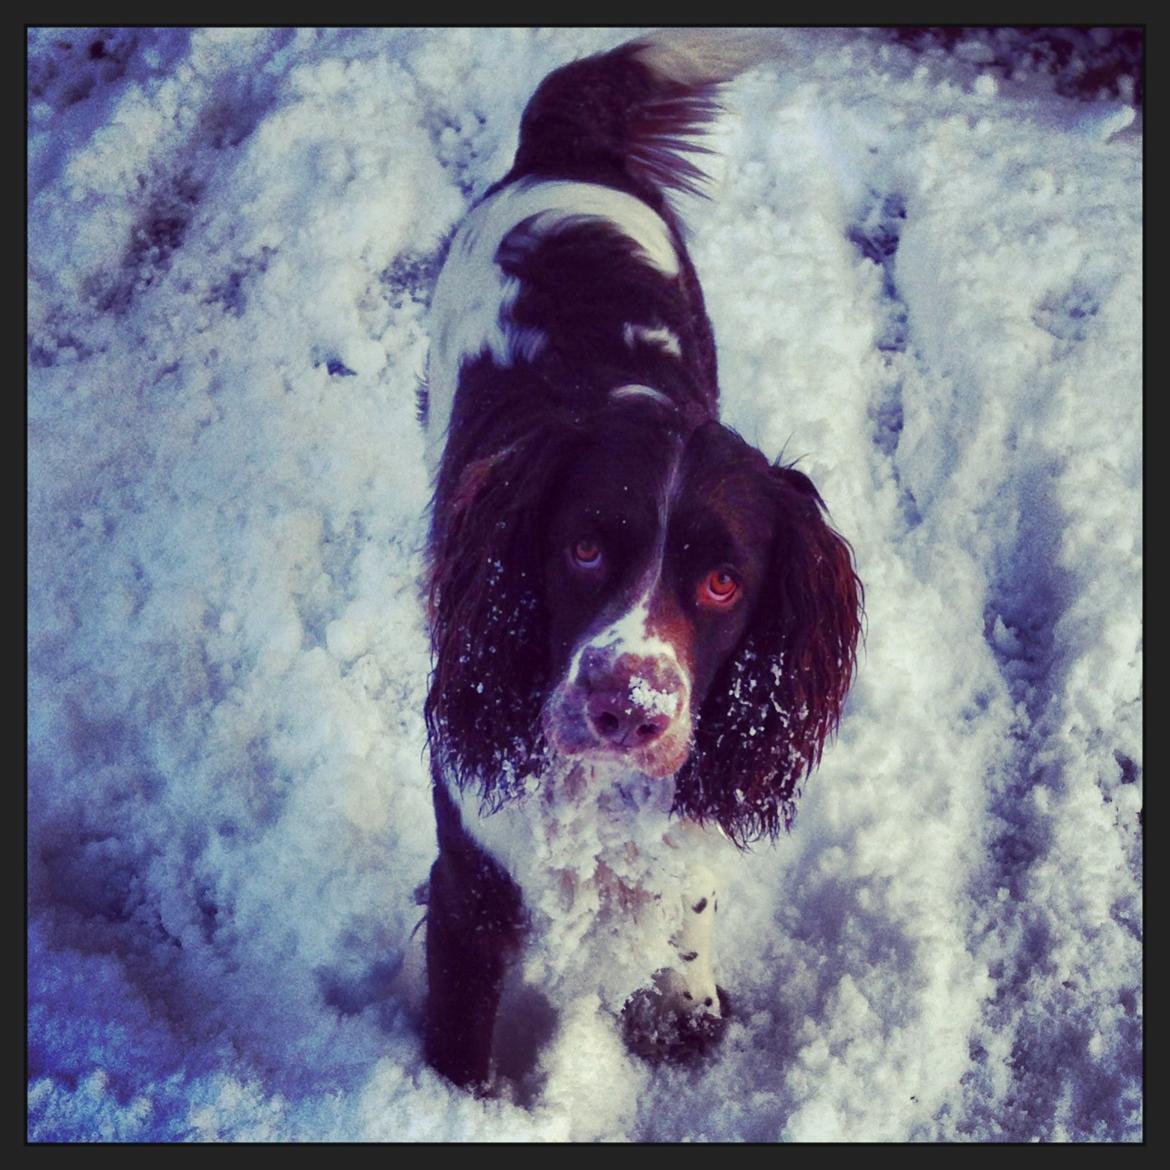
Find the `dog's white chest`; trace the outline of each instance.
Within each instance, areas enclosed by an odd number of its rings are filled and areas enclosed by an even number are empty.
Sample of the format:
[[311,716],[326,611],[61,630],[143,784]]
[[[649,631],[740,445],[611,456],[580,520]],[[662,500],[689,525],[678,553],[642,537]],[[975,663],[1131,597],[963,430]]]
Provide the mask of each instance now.
[[657,971],[675,964],[683,908],[711,894],[710,852],[727,850],[727,843],[692,824],[670,819],[673,778],[657,779],[579,763],[555,767],[533,793],[481,818],[475,797],[465,796],[460,804],[466,829],[506,869],[522,889],[529,929],[523,960],[523,978],[561,1002],[596,993],[602,1005],[614,1012]]

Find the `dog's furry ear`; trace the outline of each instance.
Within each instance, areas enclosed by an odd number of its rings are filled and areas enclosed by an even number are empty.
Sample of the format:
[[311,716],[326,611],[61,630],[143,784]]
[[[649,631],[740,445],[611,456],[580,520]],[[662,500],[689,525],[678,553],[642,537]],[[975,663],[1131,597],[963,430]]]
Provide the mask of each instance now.
[[767,472],[775,525],[768,577],[751,624],[736,651],[717,678],[697,718],[695,750],[678,778],[676,809],[699,820],[717,820],[732,839],[741,845],[791,826],[800,783],[818,764],[825,741],[835,732],[854,672],[864,593],[854,569],[851,547],[826,521],[824,504],[808,477],[792,468],[774,467]]
[[428,588],[434,665],[425,711],[433,767],[461,789],[475,784],[486,807],[496,807],[520,789],[526,776],[539,773],[543,754],[540,714],[548,667],[547,615],[542,597],[541,516],[548,499],[550,444],[547,432],[536,431],[468,464],[449,482],[440,481],[433,512]]

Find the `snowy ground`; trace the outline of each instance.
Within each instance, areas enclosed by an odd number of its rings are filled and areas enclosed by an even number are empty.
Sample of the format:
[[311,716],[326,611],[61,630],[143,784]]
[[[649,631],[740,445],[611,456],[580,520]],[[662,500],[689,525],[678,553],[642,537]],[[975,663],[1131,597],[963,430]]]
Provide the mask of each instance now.
[[800,456],[854,547],[867,592],[868,642],[839,738],[808,786],[793,835],[737,864],[720,913],[721,976],[738,1010],[715,1062],[705,1070],[651,1070],[620,1050],[599,1018],[593,1079],[550,1056],[544,1092],[524,1105],[455,1092],[420,1060],[414,896],[434,853],[421,715],[428,660],[417,587],[427,491],[413,401],[427,346],[426,304],[443,235],[508,164],[523,103],[548,69],[630,34],[592,31],[54,31],[29,32],[29,1135],[33,1140],[174,1139],[1136,1140],[1141,1138],[1141,134],[1130,73],[1093,100],[1093,64],[1113,43],[1087,34],[1056,58],[987,32],[900,44],[890,35],[805,48],[735,84],[718,137],[726,156],[714,201],[687,209],[719,345],[726,420],[772,455]]

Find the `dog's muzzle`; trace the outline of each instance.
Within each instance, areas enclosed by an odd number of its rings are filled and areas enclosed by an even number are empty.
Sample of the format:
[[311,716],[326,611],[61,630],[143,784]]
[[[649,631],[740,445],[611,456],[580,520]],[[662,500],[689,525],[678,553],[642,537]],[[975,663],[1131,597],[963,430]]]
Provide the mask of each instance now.
[[588,647],[582,652],[575,675],[561,684],[554,694],[547,713],[548,734],[553,746],[566,755],[589,756],[628,763],[631,768],[658,777],[676,772],[688,755],[690,736],[689,687],[677,663],[664,656],[647,656],[608,648]]

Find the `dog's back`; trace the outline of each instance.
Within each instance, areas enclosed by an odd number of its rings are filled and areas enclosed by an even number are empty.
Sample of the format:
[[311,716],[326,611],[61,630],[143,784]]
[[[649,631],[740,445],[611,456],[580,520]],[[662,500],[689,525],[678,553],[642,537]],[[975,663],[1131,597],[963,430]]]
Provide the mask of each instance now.
[[[429,466],[436,472],[449,435],[473,428],[451,428],[452,413],[498,415],[501,404],[490,388],[456,407],[461,370],[483,356],[495,370],[532,367],[546,383],[566,387],[572,408],[591,407],[620,384],[661,387],[694,421],[717,414],[716,352],[699,285],[682,239],[682,228],[668,198],[670,191],[702,193],[705,175],[691,156],[707,153],[701,134],[717,113],[719,84],[777,51],[775,35],[730,30],[674,29],[629,42],[609,52],[570,63],[546,77],[524,110],[514,167],[484,196],[458,229],[436,288],[432,315],[437,326],[428,366],[426,420]],[[483,390],[492,370],[466,375],[463,382]],[[584,383],[581,370],[594,372]],[[452,462],[465,463],[467,451]]]

